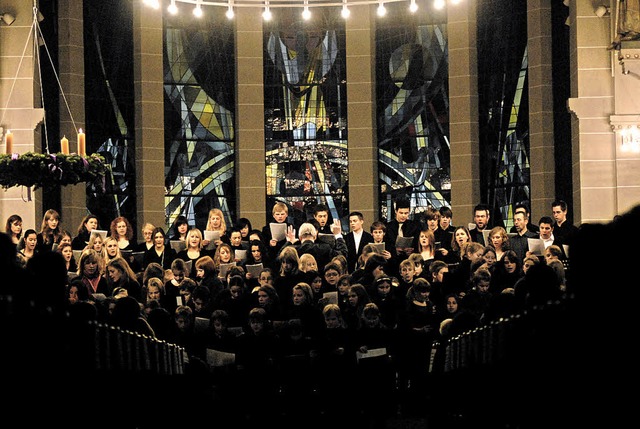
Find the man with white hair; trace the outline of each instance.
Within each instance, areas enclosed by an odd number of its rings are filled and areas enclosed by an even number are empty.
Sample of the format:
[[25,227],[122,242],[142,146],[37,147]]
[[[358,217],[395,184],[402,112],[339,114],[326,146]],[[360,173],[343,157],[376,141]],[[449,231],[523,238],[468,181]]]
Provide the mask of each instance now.
[[346,243],[342,234],[340,221],[336,218],[330,227],[335,240],[332,240],[333,244],[316,241],[318,233],[314,225],[308,222],[303,223],[298,230],[298,235],[299,239],[295,238],[296,234],[292,227],[289,227],[286,238],[287,242],[284,246],[293,245],[297,250],[299,256],[306,253],[311,254],[316,260],[319,269],[323,269],[325,265],[329,263],[333,257],[340,255],[347,257],[348,253]]

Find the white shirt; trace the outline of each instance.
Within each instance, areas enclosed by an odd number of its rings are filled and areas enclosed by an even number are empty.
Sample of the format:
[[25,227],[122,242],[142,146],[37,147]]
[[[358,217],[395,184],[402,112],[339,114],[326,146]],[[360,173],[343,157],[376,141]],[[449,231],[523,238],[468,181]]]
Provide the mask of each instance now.
[[353,233],[354,240],[356,252],[358,250],[363,233],[364,230],[362,229],[358,232],[352,231]]

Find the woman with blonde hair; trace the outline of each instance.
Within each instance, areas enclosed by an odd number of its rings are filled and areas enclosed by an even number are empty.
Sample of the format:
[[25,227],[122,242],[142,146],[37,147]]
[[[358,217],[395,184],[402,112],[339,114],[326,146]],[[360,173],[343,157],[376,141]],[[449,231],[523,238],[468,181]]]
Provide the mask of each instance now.
[[145,252],[150,249],[154,246],[153,237],[153,232],[155,227],[152,223],[146,222],[143,226],[141,230],[142,236],[144,240],[137,245],[136,251],[141,252]]
[[300,259],[297,250],[294,246],[285,246],[280,251],[276,260],[274,275],[273,285],[281,299],[284,311],[291,303],[291,293],[295,285],[306,280],[306,276],[304,272],[300,271]]
[[91,235],[88,243],[84,250],[89,249],[95,250],[104,262],[106,258],[106,252],[103,239],[101,234],[95,233]]
[[305,272],[313,270],[318,270],[318,267],[317,262],[315,258],[312,254],[306,253],[305,253],[301,255],[299,259],[300,263],[299,267],[301,272]]
[[122,256],[117,240],[113,237],[109,236],[103,241],[104,254],[105,264],[108,264],[110,260],[114,259],[118,257],[122,257]]
[[128,291],[128,296],[135,298],[139,303],[143,303],[142,288],[135,274],[125,259],[121,257],[117,257],[108,261],[107,268],[108,280],[113,291],[120,286]]
[[203,239],[202,232],[197,228],[191,228],[187,233],[185,241],[186,241],[186,248],[177,253],[176,258],[187,262],[191,261],[191,272],[189,276],[194,279],[196,278],[194,266],[197,260],[204,256],[210,256],[210,252],[209,252],[203,248]]
[[78,264],[78,275],[81,279],[83,284],[87,286],[92,294],[96,293],[100,293],[106,296],[111,296],[112,290],[106,278],[102,275],[105,269],[104,260],[100,254],[91,248],[86,248],[81,255]]
[[[226,222],[224,218],[224,214],[221,209],[217,208],[212,208],[209,212],[208,219],[205,231],[212,231],[220,233],[220,238],[213,243],[216,247],[223,243],[231,244],[228,236],[227,235],[227,227]],[[210,241],[203,237],[203,247],[209,247]],[[205,235],[206,238],[206,232]]]

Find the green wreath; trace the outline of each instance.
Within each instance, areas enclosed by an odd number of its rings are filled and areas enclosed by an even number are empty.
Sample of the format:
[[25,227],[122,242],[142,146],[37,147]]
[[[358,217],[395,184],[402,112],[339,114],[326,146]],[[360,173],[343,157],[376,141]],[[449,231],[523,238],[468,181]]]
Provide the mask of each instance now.
[[111,166],[105,163],[104,157],[96,153],[83,157],[76,154],[65,155],[61,153],[47,154],[29,152],[24,154],[0,154],[0,186],[6,189],[17,186],[22,186],[38,188],[50,188],[56,185],[74,185],[82,182],[91,183],[102,182]]

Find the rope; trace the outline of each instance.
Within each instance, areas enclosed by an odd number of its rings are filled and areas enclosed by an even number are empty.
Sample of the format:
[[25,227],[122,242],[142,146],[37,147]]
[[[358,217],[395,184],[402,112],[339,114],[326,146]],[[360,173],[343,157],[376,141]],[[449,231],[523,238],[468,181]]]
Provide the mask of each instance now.
[[[38,21],[38,10],[34,4],[33,11],[33,18],[32,27],[35,40],[41,39],[46,52],[63,99],[73,125],[74,129],[78,129],[66,97],[52,58]],[[23,61],[24,61],[27,48],[31,39],[32,30],[30,31],[24,46],[23,50],[7,99],[5,107],[0,118],[0,124],[4,123],[4,118],[8,108],[9,104]],[[44,97],[42,77],[38,45],[34,43],[33,48],[34,49],[33,56],[38,67],[38,72],[40,87],[40,92],[43,108],[45,107],[44,102]],[[49,153],[48,144],[48,137],[46,119],[46,114],[44,118],[45,142],[45,150],[47,154]]]

